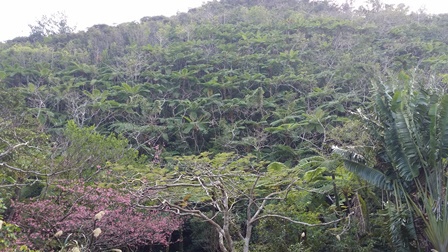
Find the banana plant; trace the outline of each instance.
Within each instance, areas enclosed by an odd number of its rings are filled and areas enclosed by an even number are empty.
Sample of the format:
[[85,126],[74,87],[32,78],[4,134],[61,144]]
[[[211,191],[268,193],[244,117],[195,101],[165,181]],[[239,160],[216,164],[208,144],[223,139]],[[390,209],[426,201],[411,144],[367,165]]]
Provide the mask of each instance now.
[[[388,192],[388,201],[394,203],[394,210],[398,215],[408,212],[407,221],[412,221],[416,218],[421,218],[426,225],[425,230],[427,237],[437,251],[447,251],[448,239],[444,233],[448,228],[448,201],[447,194],[445,189],[447,185],[445,170],[448,153],[448,94],[435,88],[426,88],[415,83],[404,73],[400,73],[397,83],[387,84],[380,83],[376,85],[375,98],[371,115],[359,110],[355,114],[361,118],[370,130],[371,136],[376,144],[373,156],[371,148],[359,149],[333,147],[333,150],[344,158],[345,167],[373,185]],[[396,237],[396,249],[409,249],[409,242],[398,238],[393,233],[392,237]],[[408,225],[406,231],[413,240],[417,239],[418,230],[413,226]],[[412,215],[409,210],[414,210]],[[391,227],[391,231],[397,231]]]

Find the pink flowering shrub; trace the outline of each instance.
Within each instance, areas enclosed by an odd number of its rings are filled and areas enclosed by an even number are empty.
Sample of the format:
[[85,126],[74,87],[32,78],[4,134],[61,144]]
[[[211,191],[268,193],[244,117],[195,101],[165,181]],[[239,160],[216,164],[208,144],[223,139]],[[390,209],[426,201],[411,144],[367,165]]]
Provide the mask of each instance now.
[[[169,245],[171,233],[181,228],[183,221],[178,217],[155,211],[143,211],[134,208],[131,203],[132,198],[130,194],[120,192],[110,188],[95,188],[78,183],[77,185],[68,187],[58,186],[52,196],[27,202],[16,202],[14,206],[15,210],[12,222],[18,225],[22,230],[22,237],[18,240],[32,248],[41,249],[51,247],[60,247],[66,239],[89,245],[90,249],[95,250],[117,248],[135,248],[146,245]],[[98,227],[102,233],[94,239],[91,232]],[[97,214],[104,210],[99,219]]]

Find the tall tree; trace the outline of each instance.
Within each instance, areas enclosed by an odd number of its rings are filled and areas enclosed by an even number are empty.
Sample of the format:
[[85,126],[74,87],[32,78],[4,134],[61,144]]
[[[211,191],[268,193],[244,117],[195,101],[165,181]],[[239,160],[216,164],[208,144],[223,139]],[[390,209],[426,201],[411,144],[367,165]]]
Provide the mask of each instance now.
[[37,23],[33,25],[30,24],[29,26],[31,30],[30,35],[31,38],[34,38],[34,40],[40,40],[45,37],[52,35],[61,34],[66,34],[73,33],[76,28],[69,25],[67,16],[62,12],[58,12],[48,16],[45,15],[35,22]]
[[176,158],[172,173],[165,168],[152,167],[152,173],[147,175],[146,179],[138,193],[141,197],[141,206],[153,209],[159,209],[183,216],[191,216],[201,219],[211,225],[217,232],[220,251],[225,252],[235,251],[235,241],[236,237],[243,241],[243,252],[249,252],[253,229],[259,220],[269,218],[279,218],[289,222],[307,226],[323,226],[333,224],[341,221],[346,218],[337,219],[327,223],[311,223],[295,220],[293,216],[284,215],[267,210],[267,206],[274,202],[281,202],[286,199],[291,191],[297,190],[296,185],[298,180],[297,173],[298,169],[292,169],[278,162],[267,164],[263,162],[257,162],[254,156],[239,156],[233,153],[222,153],[215,155],[208,153],[203,153],[197,156],[188,156]]

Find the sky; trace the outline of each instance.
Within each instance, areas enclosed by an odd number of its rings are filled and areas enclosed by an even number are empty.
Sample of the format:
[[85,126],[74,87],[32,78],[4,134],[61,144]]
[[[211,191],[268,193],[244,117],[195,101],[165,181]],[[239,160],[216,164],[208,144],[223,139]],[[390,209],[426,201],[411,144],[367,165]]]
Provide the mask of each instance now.
[[36,24],[37,20],[41,19],[43,15],[50,16],[60,11],[65,14],[71,27],[75,26],[79,30],[83,30],[96,24],[100,24],[117,25],[124,22],[139,21],[141,17],[163,15],[168,17],[174,15],[178,12],[186,12],[191,8],[198,7],[210,0],[107,0],[9,0],[2,4],[2,10],[0,16],[0,42],[20,36],[28,36],[30,32],[29,24]]
[[[79,30],[83,30],[96,24],[102,24],[115,25],[126,22],[138,21],[141,17],[150,16],[163,15],[168,17],[174,15],[178,12],[186,12],[191,8],[199,7],[204,3],[211,0],[101,0],[10,0],[6,3],[2,3],[2,12],[0,15],[0,41],[5,41],[20,36],[28,36],[30,32],[29,24],[34,24],[45,15],[50,16],[58,12],[62,12],[67,16],[70,26],[75,27]],[[421,8],[425,9],[427,13],[437,14],[442,13],[448,13],[448,0],[383,0],[382,3],[394,4],[398,4],[402,2],[411,7],[411,10],[416,11]],[[358,3],[363,3],[367,0],[354,0]],[[347,0],[335,0],[338,2],[344,2]]]

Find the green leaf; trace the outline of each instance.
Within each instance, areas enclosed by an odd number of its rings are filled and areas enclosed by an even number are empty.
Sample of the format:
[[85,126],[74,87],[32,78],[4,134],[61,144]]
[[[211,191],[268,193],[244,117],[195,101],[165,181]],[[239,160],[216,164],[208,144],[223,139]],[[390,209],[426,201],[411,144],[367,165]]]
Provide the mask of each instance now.
[[182,133],[186,134],[190,133],[193,128],[193,124],[187,124],[183,130],[182,129]]
[[[419,146],[414,142],[415,137],[414,136],[418,130],[413,128],[409,121],[408,115],[404,112],[399,111],[395,115],[396,136],[400,143],[400,145],[389,146],[394,149],[398,148],[402,149],[403,154],[400,153],[400,160],[397,160],[397,164],[401,175],[408,180],[415,178],[419,175],[419,169],[423,166],[420,160]],[[396,153],[400,152],[400,150],[396,150]]]
[[278,172],[282,170],[287,169],[287,166],[282,163],[278,162],[272,162],[274,163],[270,163],[267,168],[268,172],[270,173],[274,172]]
[[169,139],[168,134],[166,133],[162,133],[162,138],[166,141],[170,140]]
[[195,111],[191,111],[193,112],[190,112],[189,119],[190,117],[191,121],[196,121],[198,117],[196,112]]
[[448,157],[448,95],[444,95],[441,100],[440,103],[439,126],[440,124],[440,155],[445,158]]
[[386,190],[392,190],[392,186],[391,182],[387,176],[378,170],[368,167],[365,165],[349,160],[344,160],[344,164],[346,168],[368,182],[379,188]]
[[304,174],[303,179],[308,182],[314,182],[318,180],[321,180],[326,179],[321,175],[328,169],[325,167],[319,167],[313,170],[308,171]]
[[5,179],[6,181],[12,184],[16,183],[16,180],[10,176],[7,176]]
[[28,91],[32,93],[36,91],[36,86],[34,84],[30,83],[28,83]]

